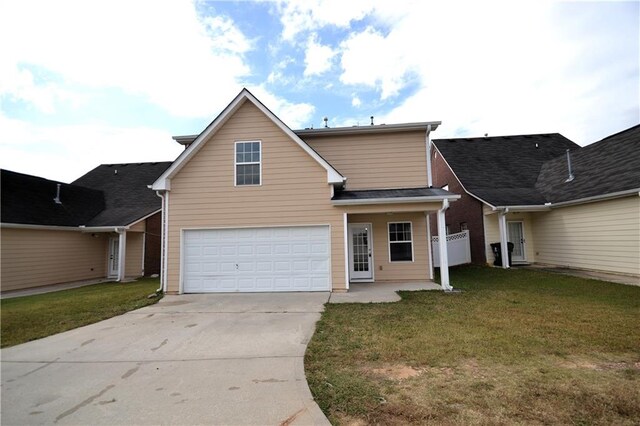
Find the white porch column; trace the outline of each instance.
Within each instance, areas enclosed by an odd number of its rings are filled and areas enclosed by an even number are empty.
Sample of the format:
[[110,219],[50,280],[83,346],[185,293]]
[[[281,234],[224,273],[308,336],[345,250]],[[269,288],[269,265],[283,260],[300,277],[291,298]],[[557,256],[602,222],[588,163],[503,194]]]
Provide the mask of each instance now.
[[348,237],[349,239],[348,232],[348,216],[346,212],[343,215],[344,249],[345,271],[345,287],[347,291],[349,288],[349,251],[348,246],[349,248]]
[[439,246],[440,276],[442,289],[449,292],[453,289],[449,282],[448,258],[447,251],[446,231],[445,216],[445,211],[448,207],[448,200],[444,200],[442,209],[438,210],[437,215],[437,221],[439,241]]
[[125,280],[125,273],[126,241],[126,231],[122,230],[118,230],[119,238],[118,242],[119,244],[118,257],[118,276],[117,281],[121,282]]
[[501,249],[502,267],[506,269],[510,267],[508,255],[508,244],[506,218],[506,212],[500,212],[498,215],[499,228]]
[[429,263],[429,280],[433,280],[434,276],[434,272],[432,247],[431,238],[430,219],[429,212],[425,212],[426,223],[427,233],[427,243]]

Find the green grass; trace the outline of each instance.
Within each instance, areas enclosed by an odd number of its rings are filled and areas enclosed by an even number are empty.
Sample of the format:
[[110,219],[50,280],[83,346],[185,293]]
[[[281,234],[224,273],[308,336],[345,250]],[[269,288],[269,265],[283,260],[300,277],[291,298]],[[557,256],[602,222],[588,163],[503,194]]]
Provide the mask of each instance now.
[[640,424],[640,288],[530,270],[508,270],[471,266],[451,269],[451,281],[454,287],[464,289],[462,294],[445,294],[441,292],[403,292],[399,303],[328,305],[305,356],[307,378],[316,401],[334,424],[524,424]]
[[0,300],[1,334],[1,346],[6,347],[30,341],[103,320],[139,308],[156,303],[160,297],[150,299],[146,298],[159,287],[159,280],[155,279],[143,279],[128,283],[104,283],[44,294]]

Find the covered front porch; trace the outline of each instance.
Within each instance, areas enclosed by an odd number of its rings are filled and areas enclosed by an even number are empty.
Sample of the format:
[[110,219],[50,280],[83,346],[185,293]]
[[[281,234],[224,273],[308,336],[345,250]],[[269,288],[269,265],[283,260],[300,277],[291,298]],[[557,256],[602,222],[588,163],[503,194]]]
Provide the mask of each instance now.
[[438,188],[413,188],[409,189],[342,191],[333,196],[333,204],[343,210],[346,289],[350,292],[367,283],[377,285],[391,285],[399,283],[410,283],[426,285],[447,291],[452,290],[449,280],[446,244],[446,239],[442,238],[442,244],[438,245],[439,256],[442,260],[441,287],[433,283],[433,266],[430,239],[429,214],[436,213],[439,235],[445,235],[445,213],[450,201],[456,200],[459,196]]

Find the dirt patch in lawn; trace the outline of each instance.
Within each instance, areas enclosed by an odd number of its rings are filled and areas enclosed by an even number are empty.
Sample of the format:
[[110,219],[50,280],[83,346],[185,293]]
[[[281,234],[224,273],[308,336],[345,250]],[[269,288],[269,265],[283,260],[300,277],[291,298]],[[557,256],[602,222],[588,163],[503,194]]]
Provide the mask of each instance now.
[[378,368],[370,369],[369,371],[374,374],[374,375],[393,380],[404,380],[421,375],[424,371],[424,369],[416,369],[410,366],[401,364],[399,365],[390,365],[382,368]]
[[599,371],[616,370],[640,370],[640,361],[630,362],[632,361],[608,362],[599,362],[591,360],[579,359],[571,359],[567,360],[564,360],[558,363],[560,367],[571,369],[582,369]]

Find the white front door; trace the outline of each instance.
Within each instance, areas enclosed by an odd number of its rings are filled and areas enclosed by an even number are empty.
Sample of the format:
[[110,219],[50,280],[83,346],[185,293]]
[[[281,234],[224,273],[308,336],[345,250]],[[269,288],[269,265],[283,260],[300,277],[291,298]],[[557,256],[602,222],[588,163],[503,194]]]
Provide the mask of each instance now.
[[119,256],[119,240],[116,236],[115,238],[109,238],[108,261],[108,277],[118,277],[118,270],[119,264],[118,266]]
[[350,278],[352,280],[369,281],[373,279],[373,267],[371,243],[371,224],[349,224],[349,256]]
[[508,242],[514,243],[514,247],[512,255],[512,261],[519,261],[521,262],[526,261],[525,242],[523,227],[523,222],[519,221],[509,221],[507,225],[508,231]]

